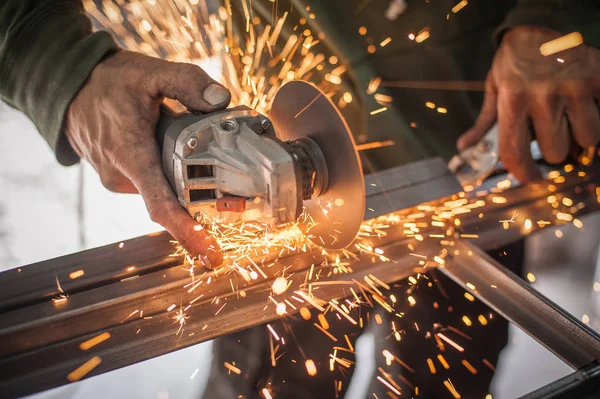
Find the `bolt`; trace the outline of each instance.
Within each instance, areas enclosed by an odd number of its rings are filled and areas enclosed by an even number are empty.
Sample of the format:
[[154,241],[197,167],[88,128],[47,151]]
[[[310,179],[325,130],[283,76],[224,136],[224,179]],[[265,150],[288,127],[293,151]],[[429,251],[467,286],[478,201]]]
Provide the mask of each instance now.
[[187,144],[191,149],[195,149],[197,146],[198,142],[196,138],[194,137],[192,137],[188,140]]
[[269,130],[271,126],[271,122],[267,119],[263,119],[260,123],[261,128],[262,128],[265,132]]
[[228,119],[226,120],[221,121],[220,126],[223,130],[228,131],[232,131],[236,129],[236,122],[233,120]]
[[491,144],[490,142],[486,140],[481,140],[477,145],[477,149],[481,152],[488,152],[491,148]]

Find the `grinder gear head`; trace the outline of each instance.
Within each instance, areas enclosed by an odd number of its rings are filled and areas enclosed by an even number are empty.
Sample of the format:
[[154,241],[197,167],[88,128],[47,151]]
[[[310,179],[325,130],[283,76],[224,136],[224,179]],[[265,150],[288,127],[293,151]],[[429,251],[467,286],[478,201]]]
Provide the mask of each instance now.
[[305,82],[290,82],[280,89],[274,99],[270,119],[244,106],[237,107],[206,115],[185,114],[177,116],[163,112],[157,128],[158,139],[162,146],[163,169],[182,206],[200,223],[206,218],[225,222],[254,221],[275,225],[299,221],[299,225],[313,242],[327,248],[342,248],[350,244],[357,232],[364,214],[364,185],[360,164],[349,130],[333,104],[315,87]]

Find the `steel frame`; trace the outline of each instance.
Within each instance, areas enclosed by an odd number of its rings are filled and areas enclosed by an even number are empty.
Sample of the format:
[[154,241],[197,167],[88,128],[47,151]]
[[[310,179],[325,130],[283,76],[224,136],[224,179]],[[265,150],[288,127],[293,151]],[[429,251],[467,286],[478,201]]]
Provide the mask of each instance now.
[[[90,250],[0,273],[0,391],[4,397],[19,397],[68,383],[66,375],[95,355],[103,360],[86,377],[100,374],[220,336],[279,318],[272,307],[266,307],[273,277],[254,284],[236,283],[249,294],[240,302],[228,278],[217,279],[189,294],[181,287],[190,282],[189,272],[180,267],[182,258],[168,256],[172,251],[169,234],[161,233]],[[556,222],[546,200],[549,193],[547,183],[537,183],[504,191],[502,195],[508,199],[507,204],[495,204],[486,210],[486,218],[471,213],[462,217],[461,232],[476,232],[480,237],[467,242],[456,233],[455,242],[459,255],[451,255],[441,270],[464,287],[468,281],[477,287],[471,292],[503,316],[523,329],[573,367],[579,368],[598,360],[600,355],[600,337],[594,332],[487,256],[481,250],[489,250],[520,238],[540,228],[535,224],[529,232],[514,228],[504,229],[499,220],[510,219],[516,209],[534,220],[544,219]],[[461,188],[440,159],[432,159],[370,175],[366,178],[368,218],[399,210],[404,216],[413,213],[417,204],[440,205]],[[383,249],[392,262],[373,261],[371,255],[359,255],[351,273],[334,275],[333,279],[350,281],[372,273],[387,284],[409,276],[420,266],[407,248],[411,243],[420,254],[432,256],[440,252],[441,245],[432,240],[421,241],[403,236],[401,227],[394,227],[373,245]],[[585,205],[578,213],[589,213],[599,208],[595,190],[600,174],[595,170],[588,170],[585,177],[574,176],[556,187],[557,192]],[[324,260],[319,253],[288,253],[269,270],[269,275],[274,276],[285,267],[293,274],[289,295],[303,284],[311,265]],[[189,308],[185,334],[177,335],[172,313],[165,310],[172,304],[185,304],[202,294],[202,298]],[[349,292],[344,284],[319,286],[318,298],[325,300],[348,297]],[[109,332],[112,338],[88,351],[79,349],[80,343],[103,332]],[[58,295],[56,278],[69,298],[61,304],[50,300]],[[86,272],[80,279],[69,279],[69,274],[82,268]],[[216,314],[215,297],[227,305]],[[489,202],[494,193],[484,198]]]

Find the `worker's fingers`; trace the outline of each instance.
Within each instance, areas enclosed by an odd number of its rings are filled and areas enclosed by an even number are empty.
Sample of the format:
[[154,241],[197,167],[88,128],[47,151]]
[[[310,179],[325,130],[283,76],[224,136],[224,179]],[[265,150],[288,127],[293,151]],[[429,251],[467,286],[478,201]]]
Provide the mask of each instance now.
[[122,167],[123,171],[136,186],[144,200],[151,219],[165,227],[182,246],[194,256],[205,255],[211,263],[206,265],[210,268],[220,265],[223,259],[216,241],[208,232],[198,226],[177,200],[165,177],[160,165],[158,148],[154,140],[148,140],[138,144],[129,156],[132,162],[124,162]]
[[103,170],[98,172],[102,185],[107,189],[113,192],[122,193],[137,194],[138,191],[134,184],[120,172],[115,170],[110,170],[108,173]]
[[539,171],[536,167],[530,152],[530,140],[529,125],[526,104],[526,96],[522,93],[516,93],[508,91],[500,91],[498,95],[498,123],[499,135],[498,139],[499,153],[500,158],[507,170],[514,175],[516,179],[523,183],[539,178],[541,175]]
[[205,112],[212,112],[227,107],[230,101],[231,97],[229,90],[212,79],[199,67],[192,64],[169,62],[151,58],[151,62],[153,73],[150,78],[153,92],[165,97],[177,100],[191,110]]
[[568,117],[572,133],[578,145],[584,148],[596,146],[600,141],[600,113],[597,104],[592,96],[587,97],[569,97],[566,99],[567,103],[566,113]]
[[476,144],[493,126],[497,119],[497,94],[491,83],[491,78],[487,78],[489,83],[486,82],[486,88],[484,100],[480,113],[473,127],[471,128],[461,135],[457,141],[457,149],[461,151]]
[[536,92],[531,94],[529,100],[530,112],[536,137],[541,151],[544,158],[548,163],[555,164],[563,162],[568,155],[570,138],[567,120],[564,113],[564,97],[548,92]]

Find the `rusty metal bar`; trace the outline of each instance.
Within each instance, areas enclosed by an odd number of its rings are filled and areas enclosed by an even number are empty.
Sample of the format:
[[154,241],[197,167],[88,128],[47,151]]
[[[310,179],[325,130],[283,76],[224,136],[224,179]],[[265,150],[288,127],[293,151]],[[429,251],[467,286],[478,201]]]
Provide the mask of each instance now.
[[[0,390],[6,397],[16,397],[68,383],[66,375],[95,355],[103,361],[86,376],[92,376],[157,356],[242,329],[268,322],[277,318],[273,306],[266,306],[273,277],[247,285],[243,280],[234,282],[240,289],[234,291],[228,276],[222,276],[190,293],[182,287],[190,282],[189,272],[178,266],[182,259],[170,257],[170,236],[163,234],[124,242],[122,247],[116,244],[25,267],[0,274],[0,360]],[[441,207],[460,187],[441,161],[434,159],[367,176],[367,218],[403,209],[397,213],[405,216],[418,211],[413,206],[423,203]],[[387,236],[374,240],[373,245],[382,249],[393,262],[381,262],[369,255],[359,255],[350,274],[333,275],[343,283],[319,286],[318,297],[324,300],[347,297],[349,293],[343,281],[359,280],[371,272],[387,284],[408,276],[418,264],[418,259],[408,255],[407,244],[413,244],[419,253],[431,257],[441,250],[441,242],[431,239],[422,242],[404,235],[402,226],[389,228]],[[497,230],[499,216],[511,213],[514,207],[556,222],[546,201],[547,187],[532,185],[509,190],[501,195],[514,200],[516,204],[494,204],[491,199],[495,193],[481,198],[491,204],[485,208],[486,216],[480,220],[477,214],[460,215],[465,231],[478,233],[477,243],[488,249],[500,242],[510,242],[521,238],[524,234],[516,229]],[[301,288],[312,263],[317,264],[323,260],[321,253],[287,253],[269,269],[269,275],[274,277],[285,267],[287,275],[294,273],[288,293]],[[588,204],[578,212],[590,212],[598,208],[592,182],[598,182],[598,174],[589,173],[584,177],[575,176],[556,189]],[[88,351],[79,349],[80,343],[103,332],[111,333],[110,339]],[[179,326],[175,324],[174,312],[196,299],[186,313],[188,317],[183,334],[176,335]],[[56,275],[69,298],[66,302],[55,303],[50,299],[57,295]],[[69,273],[79,269],[86,270],[83,277],[69,281]],[[240,301],[238,290],[246,290],[246,297]],[[176,310],[166,311],[173,304]]]

